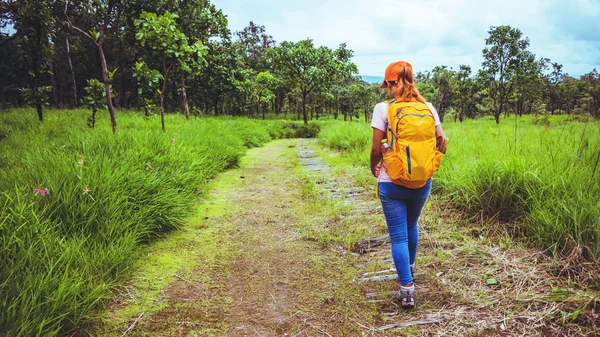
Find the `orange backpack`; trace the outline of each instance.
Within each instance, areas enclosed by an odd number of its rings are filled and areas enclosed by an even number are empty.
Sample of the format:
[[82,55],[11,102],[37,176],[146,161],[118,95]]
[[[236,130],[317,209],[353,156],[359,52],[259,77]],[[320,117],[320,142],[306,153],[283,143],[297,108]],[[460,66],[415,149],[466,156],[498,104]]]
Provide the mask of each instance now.
[[436,149],[435,121],[432,112],[426,104],[418,101],[405,102],[390,100],[388,104],[387,131],[387,142],[390,148],[383,156],[388,175],[393,183],[414,189],[424,186],[439,168],[444,154]]

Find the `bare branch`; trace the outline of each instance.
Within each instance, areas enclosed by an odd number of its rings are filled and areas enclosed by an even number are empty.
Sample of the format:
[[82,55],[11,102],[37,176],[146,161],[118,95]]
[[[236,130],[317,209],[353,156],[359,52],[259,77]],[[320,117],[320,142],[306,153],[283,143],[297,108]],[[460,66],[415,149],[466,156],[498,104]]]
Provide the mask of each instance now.
[[95,38],[94,38],[88,33],[76,26],[72,24],[68,15],[68,7],[70,0],[65,0],[64,14],[69,27],[71,27],[82,34],[83,35],[94,41],[95,44],[97,44],[97,42]]

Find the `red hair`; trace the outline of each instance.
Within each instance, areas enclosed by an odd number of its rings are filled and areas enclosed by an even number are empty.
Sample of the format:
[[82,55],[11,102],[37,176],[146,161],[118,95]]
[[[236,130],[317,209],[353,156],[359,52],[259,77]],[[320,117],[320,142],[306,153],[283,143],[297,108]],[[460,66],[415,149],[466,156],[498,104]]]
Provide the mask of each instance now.
[[415,100],[425,103],[426,102],[425,98],[421,95],[416,87],[412,70],[411,66],[403,66],[400,70],[396,82],[389,81],[389,88],[392,94],[392,96],[401,101],[408,102]]

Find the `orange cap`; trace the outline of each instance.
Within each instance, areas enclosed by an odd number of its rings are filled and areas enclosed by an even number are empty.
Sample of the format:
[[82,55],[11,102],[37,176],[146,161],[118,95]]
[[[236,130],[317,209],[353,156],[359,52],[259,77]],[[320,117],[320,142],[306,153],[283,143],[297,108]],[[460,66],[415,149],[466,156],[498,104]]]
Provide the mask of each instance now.
[[412,65],[409,63],[405,61],[398,61],[390,64],[387,68],[385,72],[384,80],[381,86],[381,88],[387,88],[388,86],[386,82],[387,81],[395,82],[398,81],[399,75],[401,71],[404,67],[408,67],[411,71],[412,73]]

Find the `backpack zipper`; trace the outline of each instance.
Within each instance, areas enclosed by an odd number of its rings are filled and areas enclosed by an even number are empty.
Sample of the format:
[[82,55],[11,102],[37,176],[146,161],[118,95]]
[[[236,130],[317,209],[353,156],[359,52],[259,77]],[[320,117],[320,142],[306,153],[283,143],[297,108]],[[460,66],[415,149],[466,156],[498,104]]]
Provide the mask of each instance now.
[[407,162],[408,168],[408,172],[410,176],[411,173],[411,166],[410,149],[408,145],[406,147]]
[[407,116],[415,116],[420,118],[429,117],[433,118],[433,115],[429,114],[425,114],[421,115],[422,114],[406,114],[404,115],[398,119],[396,126],[396,134],[398,134],[398,130],[399,124],[402,118],[403,118]]

